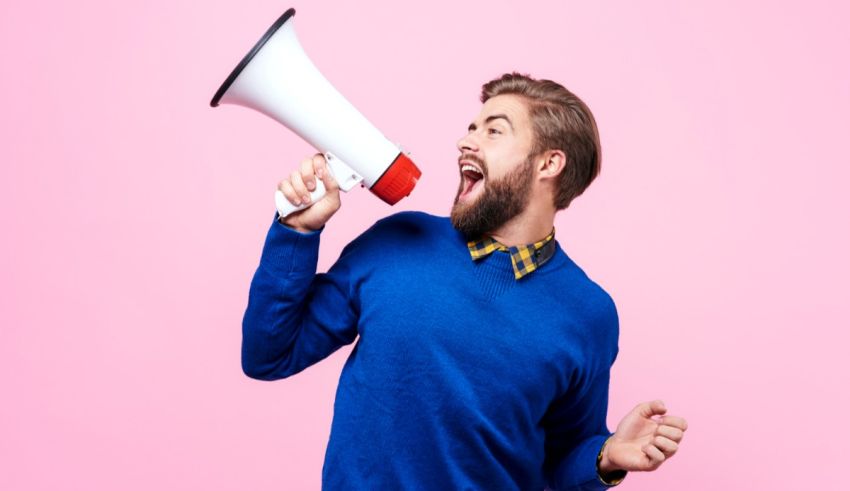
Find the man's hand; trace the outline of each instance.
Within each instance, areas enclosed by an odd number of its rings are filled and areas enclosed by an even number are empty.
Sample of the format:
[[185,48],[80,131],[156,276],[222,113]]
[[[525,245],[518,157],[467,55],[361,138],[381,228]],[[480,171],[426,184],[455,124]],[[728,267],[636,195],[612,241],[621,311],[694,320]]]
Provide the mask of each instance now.
[[302,161],[299,170],[294,171],[288,179],[284,179],[278,184],[278,188],[293,205],[297,206],[303,203],[311,204],[310,193],[316,189],[316,178],[321,179],[326,189],[326,194],[319,200],[306,209],[291,213],[282,219],[283,223],[301,232],[308,232],[320,229],[340,207],[339,189],[338,184],[329,170],[324,156],[319,153]]
[[603,474],[618,470],[637,471],[654,471],[666,460],[675,454],[687,428],[687,424],[684,418],[669,415],[653,420],[652,415],[663,415],[667,411],[662,401],[656,400],[639,404],[620,421],[614,434],[605,446],[599,468]]

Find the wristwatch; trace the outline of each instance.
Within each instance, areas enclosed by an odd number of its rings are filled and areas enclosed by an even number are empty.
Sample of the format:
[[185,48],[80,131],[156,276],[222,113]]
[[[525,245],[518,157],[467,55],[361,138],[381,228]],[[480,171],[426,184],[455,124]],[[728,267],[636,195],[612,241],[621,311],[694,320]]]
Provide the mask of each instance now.
[[607,473],[603,476],[600,467],[604,449],[608,442],[614,435],[610,435],[604,442],[597,456],[596,462],[597,476],[602,483],[608,486],[614,486],[620,484],[626,476],[628,471],[621,469]]

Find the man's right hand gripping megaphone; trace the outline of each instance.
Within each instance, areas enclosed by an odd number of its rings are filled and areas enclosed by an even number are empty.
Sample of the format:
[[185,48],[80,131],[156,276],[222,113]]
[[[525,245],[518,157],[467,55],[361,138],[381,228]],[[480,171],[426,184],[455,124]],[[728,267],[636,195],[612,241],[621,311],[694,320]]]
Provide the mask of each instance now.
[[[297,39],[293,24],[294,9],[289,9],[276,21],[229,75],[213,97],[210,105],[233,104],[252,108],[282,123],[320,151],[322,159],[322,166],[334,181],[335,190],[347,191],[360,183],[391,206],[411,192],[422,173],[398,146],[392,143],[337,91],[318,70],[304,52]],[[320,201],[326,192],[326,178],[314,180],[314,186],[299,189],[296,181],[290,197],[282,182],[275,196],[276,209],[282,218]],[[309,192],[309,200],[294,198],[305,190]],[[299,174],[305,176],[303,164]]]

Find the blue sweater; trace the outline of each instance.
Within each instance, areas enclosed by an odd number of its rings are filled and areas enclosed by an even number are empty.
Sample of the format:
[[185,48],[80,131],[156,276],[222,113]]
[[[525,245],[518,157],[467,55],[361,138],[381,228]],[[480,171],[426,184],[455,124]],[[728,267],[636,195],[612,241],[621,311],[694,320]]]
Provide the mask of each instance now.
[[498,252],[473,263],[463,236],[452,227],[448,218],[404,211],[381,220],[345,247],[339,259],[326,273],[316,274],[320,232],[300,233],[277,222],[277,213],[266,238],[260,262],[253,278],[243,322],[242,366],[248,376],[265,381],[292,376],[358,339],[343,368],[336,393],[333,420],[323,468],[323,489],[368,490],[543,490],[547,485],[556,490],[595,490],[608,488],[596,478],[596,455],[610,432],[606,425],[610,368],[618,353],[618,318],[612,298],[577,266],[558,245],[555,256],[534,273],[515,281],[509,255]]

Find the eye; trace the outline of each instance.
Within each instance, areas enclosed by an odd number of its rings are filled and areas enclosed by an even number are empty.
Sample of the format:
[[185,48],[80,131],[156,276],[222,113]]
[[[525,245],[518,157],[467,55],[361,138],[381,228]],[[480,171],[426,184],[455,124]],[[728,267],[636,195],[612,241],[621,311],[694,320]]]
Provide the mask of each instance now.
[[490,128],[488,132],[491,134],[501,134],[501,130],[500,132],[499,130],[494,128]]

